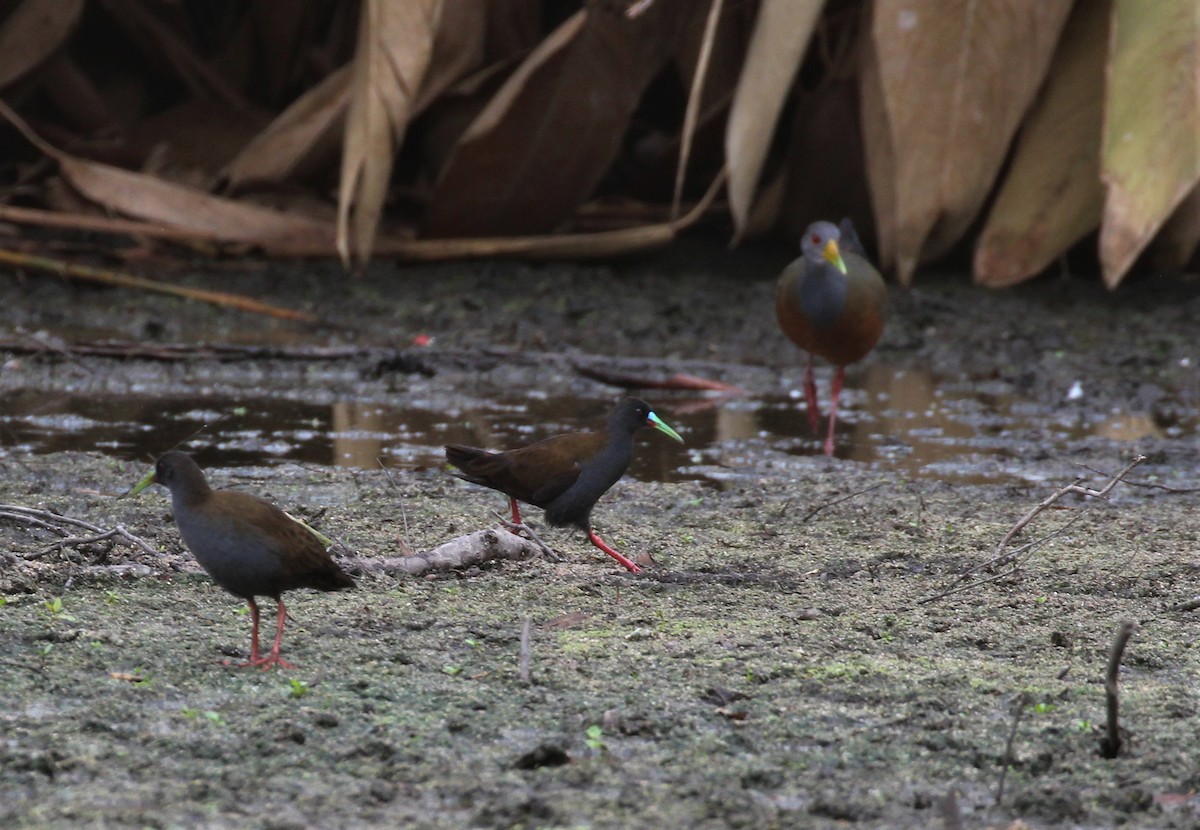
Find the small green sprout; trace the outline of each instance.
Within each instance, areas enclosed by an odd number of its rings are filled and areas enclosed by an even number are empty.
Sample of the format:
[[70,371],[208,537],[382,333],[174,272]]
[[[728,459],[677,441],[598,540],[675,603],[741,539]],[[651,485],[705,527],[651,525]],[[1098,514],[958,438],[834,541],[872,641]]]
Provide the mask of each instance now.
[[294,678],[289,680],[290,690],[290,697],[294,699],[299,699],[306,695],[310,690],[309,682],[299,679]]
[[588,747],[595,751],[604,751],[606,747],[603,738],[603,734],[602,727],[597,724],[592,724],[585,729],[585,741]]
[[53,618],[69,621],[75,621],[74,617],[65,611],[65,607],[60,596],[43,602],[47,615]]

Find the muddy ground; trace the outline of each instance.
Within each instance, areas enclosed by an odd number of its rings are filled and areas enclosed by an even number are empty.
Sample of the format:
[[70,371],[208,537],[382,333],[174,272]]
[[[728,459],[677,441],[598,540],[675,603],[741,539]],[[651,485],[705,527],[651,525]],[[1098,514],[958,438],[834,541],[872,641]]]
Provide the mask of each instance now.
[[[545,530],[560,558],[499,563],[421,579],[365,573],[353,594],[290,593],[285,653],[299,668],[265,672],[220,666],[247,649],[249,618],[236,600],[213,585],[182,547],[161,490],[117,501],[147,466],[96,452],[0,453],[0,503],[44,508],[141,535],[159,554],[110,540],[46,552],[55,534],[0,517],[0,824],[6,827],[395,827],[437,828],[1010,827],[1194,827],[1200,825],[1198,612],[1170,610],[1200,592],[1196,485],[1200,284],[1145,277],[1110,295],[1082,274],[985,294],[956,277],[924,277],[912,291],[893,291],[892,319],[880,349],[849,375],[851,423],[855,385],[875,367],[896,367],[1020,396],[1042,425],[1006,435],[1003,457],[963,455],[979,476],[905,475],[890,465],[786,451],[766,440],[703,447],[696,466],[708,479],[666,484],[624,479],[596,509],[598,527],[625,552],[653,562],[640,577],[622,573],[575,534]],[[273,323],[184,301],[11,277],[0,282],[4,333],[47,331],[47,337],[369,346],[374,352],[328,362],[103,360],[56,351],[6,356],[0,392],[93,393],[270,390],[285,398],[387,400],[408,396],[453,408],[507,389],[622,395],[577,375],[562,355],[609,355],[737,382],[761,396],[796,386],[801,362],[771,320],[772,277],[788,256],[776,250],[735,254],[700,246],[614,267],[480,263],[411,268],[379,263],[357,284],[322,266],[229,267],[176,278],[238,290],[326,315],[330,327]],[[486,525],[503,500],[434,468],[382,472],[287,465],[209,469],[213,482],[245,488],[296,510],[370,559],[428,548]],[[1078,475],[1099,487],[1114,473],[1140,452],[1148,458],[1102,502],[1070,495],[1039,516],[1016,542],[1041,541],[1021,555],[1019,571],[925,603],[986,560],[1020,516]],[[1123,620],[1138,622],[1119,679],[1127,750],[1113,761],[1099,755],[1108,646]],[[1171,426],[1124,442],[1095,434],[1064,444],[1049,439],[1060,422],[1118,411]],[[520,679],[521,628],[531,619],[530,682]],[[434,334],[432,347],[408,348],[416,333]],[[906,444],[901,420],[889,428],[898,451]],[[665,395],[663,416],[682,398]]]

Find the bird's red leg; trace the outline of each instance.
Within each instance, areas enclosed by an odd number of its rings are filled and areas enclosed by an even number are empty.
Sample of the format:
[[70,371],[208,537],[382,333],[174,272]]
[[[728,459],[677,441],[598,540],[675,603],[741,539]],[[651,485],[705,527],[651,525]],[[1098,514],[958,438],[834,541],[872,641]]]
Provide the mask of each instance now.
[[804,387],[806,403],[811,430],[816,435],[819,430],[819,413],[817,393],[813,369],[813,355],[809,353],[804,382]]
[[250,659],[245,663],[234,664],[227,660],[223,661],[223,665],[229,666],[234,665],[238,667],[246,667],[258,665],[260,661],[259,650],[259,609],[253,597],[250,597],[248,603],[252,620],[252,626],[251,649]]
[[843,384],[845,368],[841,366],[837,366],[831,384],[831,410],[827,436],[824,447],[824,455],[833,456],[834,452],[835,426],[839,400]]
[[513,524],[519,525],[523,523],[517,499],[510,497],[510,505]]
[[277,599],[277,631],[270,654],[260,659],[257,664],[264,670],[274,666],[291,669],[296,667],[281,658],[280,653],[286,617],[286,610],[282,599]]
[[616,560],[624,567],[632,573],[640,573],[642,569],[637,565],[604,542],[596,533],[594,529],[589,529],[588,534],[589,541],[595,546]]

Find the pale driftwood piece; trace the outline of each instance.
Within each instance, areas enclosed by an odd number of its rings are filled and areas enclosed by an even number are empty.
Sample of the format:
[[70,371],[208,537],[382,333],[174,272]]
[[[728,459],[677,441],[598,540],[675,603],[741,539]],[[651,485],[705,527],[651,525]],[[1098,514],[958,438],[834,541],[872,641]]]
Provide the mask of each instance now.
[[339,558],[338,564],[351,572],[404,573],[414,576],[422,576],[434,572],[447,571],[482,564],[491,560],[506,559],[514,560],[529,558],[537,552],[537,548],[528,540],[507,532],[495,529],[487,529],[458,537],[431,550],[402,557],[392,557],[381,559],[366,559],[359,557]]

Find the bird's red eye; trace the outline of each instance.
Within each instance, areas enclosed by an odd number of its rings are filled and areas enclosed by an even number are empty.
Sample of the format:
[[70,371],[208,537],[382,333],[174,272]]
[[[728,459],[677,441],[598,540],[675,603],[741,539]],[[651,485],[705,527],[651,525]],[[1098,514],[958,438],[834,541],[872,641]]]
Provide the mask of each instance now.
[[813,234],[811,238],[812,243],[815,244],[820,244],[820,236],[817,234]]

